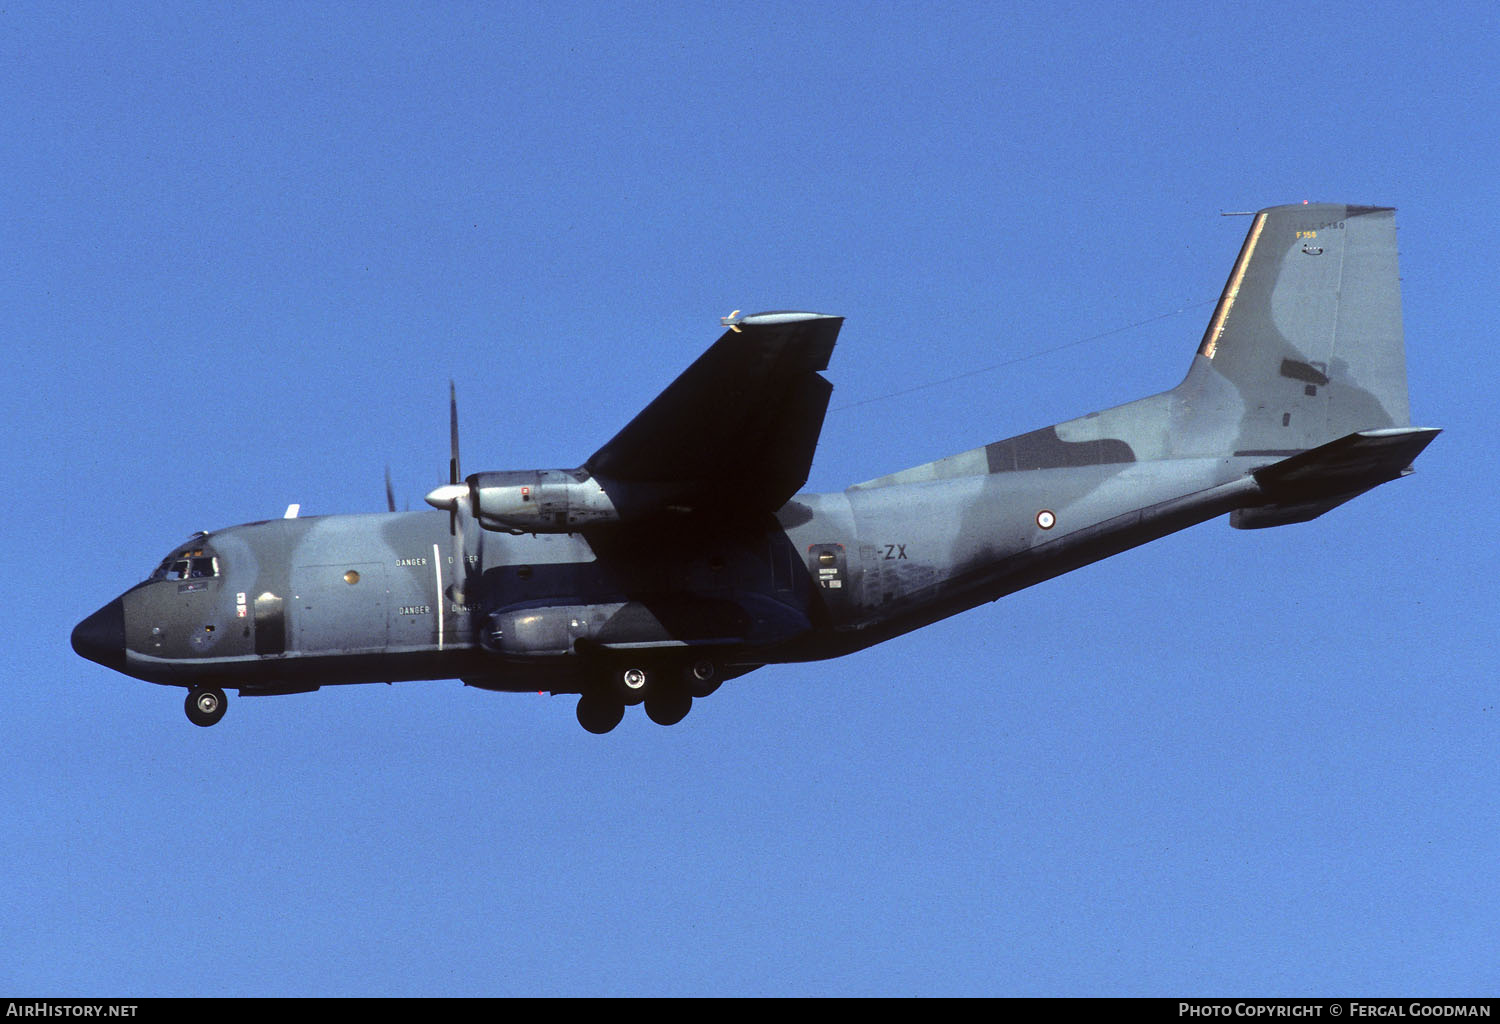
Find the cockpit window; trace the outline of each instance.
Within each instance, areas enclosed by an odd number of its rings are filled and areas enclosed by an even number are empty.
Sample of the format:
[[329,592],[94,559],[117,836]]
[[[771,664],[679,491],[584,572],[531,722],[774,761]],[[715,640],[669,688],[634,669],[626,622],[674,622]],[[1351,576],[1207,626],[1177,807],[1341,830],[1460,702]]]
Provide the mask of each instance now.
[[152,573],[150,580],[183,580],[212,578],[219,575],[218,559],[214,556],[207,555],[201,549],[187,552],[176,552],[163,561],[159,567]]

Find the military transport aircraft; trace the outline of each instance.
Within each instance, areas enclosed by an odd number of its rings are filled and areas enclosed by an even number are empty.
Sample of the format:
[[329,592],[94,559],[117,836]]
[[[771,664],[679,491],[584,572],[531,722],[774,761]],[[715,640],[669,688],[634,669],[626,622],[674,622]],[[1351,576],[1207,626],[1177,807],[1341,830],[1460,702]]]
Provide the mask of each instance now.
[[723,682],[768,664],[837,658],[1221,514],[1244,530],[1306,521],[1403,474],[1439,430],[1410,426],[1393,209],[1304,203],[1257,213],[1186,377],[1175,389],[826,494],[802,494],[833,386],[823,377],[843,319],[804,311],[729,316],[720,339],[603,447],[576,468],[460,474],[453,394],[449,483],[426,496],[436,510],[360,515],[289,517],[196,534],[173,550],[149,577],[78,624],[71,641],[80,655],[141,680],[187,687],[187,717],[205,727],[223,717],[228,687],[244,696],[308,692],[330,684],[455,678],[486,690],[578,693],[577,719],[590,732],[607,733],[639,702],[656,723],[675,724]]

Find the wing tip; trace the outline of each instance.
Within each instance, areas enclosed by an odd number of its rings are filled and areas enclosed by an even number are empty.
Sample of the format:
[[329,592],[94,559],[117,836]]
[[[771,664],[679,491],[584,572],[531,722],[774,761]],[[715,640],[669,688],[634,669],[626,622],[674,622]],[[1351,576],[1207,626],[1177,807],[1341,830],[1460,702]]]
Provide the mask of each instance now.
[[739,318],[734,322],[744,326],[768,326],[820,320],[843,320],[840,316],[822,313],[804,311],[776,310],[747,315]]

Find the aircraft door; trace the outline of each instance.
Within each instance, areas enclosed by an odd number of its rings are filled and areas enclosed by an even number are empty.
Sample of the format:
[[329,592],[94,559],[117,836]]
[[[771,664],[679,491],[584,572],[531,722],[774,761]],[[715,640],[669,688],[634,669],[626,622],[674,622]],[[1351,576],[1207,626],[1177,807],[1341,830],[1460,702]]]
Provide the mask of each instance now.
[[383,649],[387,642],[387,595],[384,563],[338,564],[294,567],[291,577],[290,621],[292,648],[299,653],[315,653]]
[[846,551],[842,544],[835,543],[811,544],[808,549],[808,571],[827,607],[836,612],[846,607],[849,602],[849,584]]
[[768,553],[771,570],[772,587],[780,599],[785,599],[797,590],[797,564],[798,558],[794,544],[784,533],[777,531],[771,535]]
[[254,597],[254,634],[255,653],[259,656],[280,655],[286,652],[286,628],[283,598],[267,590]]

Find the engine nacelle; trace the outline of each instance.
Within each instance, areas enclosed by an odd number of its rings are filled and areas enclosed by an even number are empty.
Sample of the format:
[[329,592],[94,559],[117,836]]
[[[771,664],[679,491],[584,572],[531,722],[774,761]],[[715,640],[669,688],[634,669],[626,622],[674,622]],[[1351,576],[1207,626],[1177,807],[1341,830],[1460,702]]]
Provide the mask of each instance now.
[[540,470],[485,472],[469,476],[465,482],[440,486],[425,496],[428,505],[459,514],[467,513],[485,530],[513,533],[568,533],[592,526],[686,514],[694,507],[682,501],[684,484],[622,481],[599,478],[581,468],[572,470]]
[[613,501],[597,479],[580,470],[533,470],[479,473],[468,478],[473,516],[484,529],[504,532],[537,533],[572,532],[586,526],[619,521],[621,517]]

